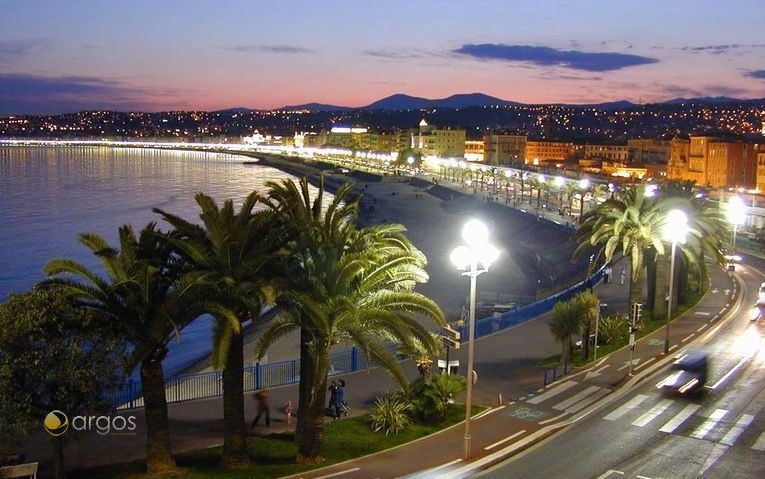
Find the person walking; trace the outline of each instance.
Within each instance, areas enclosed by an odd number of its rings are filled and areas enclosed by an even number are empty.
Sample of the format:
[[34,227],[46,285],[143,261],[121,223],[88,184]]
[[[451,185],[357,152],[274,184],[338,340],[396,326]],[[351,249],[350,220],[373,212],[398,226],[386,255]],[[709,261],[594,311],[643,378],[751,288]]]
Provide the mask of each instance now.
[[250,428],[255,428],[261,417],[265,414],[265,422],[266,426],[270,428],[270,415],[269,394],[268,390],[264,389],[255,394],[255,398],[257,402],[257,414],[252,423]]
[[626,277],[626,274],[625,267],[622,267],[620,271],[620,285],[624,285]]
[[328,389],[330,396],[328,405],[328,409],[332,411],[334,413],[335,404],[336,402],[337,382],[334,380],[332,380]]
[[337,384],[335,394],[334,417],[335,421],[339,419],[344,405],[344,399],[345,381],[342,379],[340,379]]
[[610,282],[610,278],[612,273],[612,269],[610,265],[607,265],[605,269],[604,270],[604,282],[605,284],[609,284]]

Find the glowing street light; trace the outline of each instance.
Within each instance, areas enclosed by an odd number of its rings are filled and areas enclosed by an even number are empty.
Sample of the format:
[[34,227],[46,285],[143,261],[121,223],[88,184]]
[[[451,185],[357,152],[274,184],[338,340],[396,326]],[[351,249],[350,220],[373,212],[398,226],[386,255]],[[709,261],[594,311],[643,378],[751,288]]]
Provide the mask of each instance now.
[[658,185],[651,184],[646,186],[644,192],[644,196],[647,198],[651,198],[655,196],[656,196],[657,186]]
[[475,321],[476,286],[476,280],[479,275],[488,271],[489,267],[498,257],[500,253],[498,249],[488,242],[489,232],[485,224],[479,220],[473,219],[465,224],[462,231],[462,237],[466,244],[456,246],[451,255],[451,261],[460,270],[468,270],[461,274],[470,277],[470,295],[468,351],[466,404],[465,421],[465,429],[463,445],[463,455],[466,460],[470,458],[471,436],[471,416],[473,381]]
[[726,215],[729,222],[733,225],[732,250],[732,254],[735,255],[736,247],[736,237],[738,225],[743,224],[746,219],[745,206],[743,200],[738,196],[733,196],[728,200]]
[[563,186],[564,186],[565,182],[564,178],[559,176],[556,176],[554,180],[554,185],[559,188]]
[[685,243],[688,232],[687,217],[683,211],[676,209],[672,209],[667,215],[662,233],[665,239],[671,242],[671,261],[669,281],[669,296],[667,310],[667,318],[665,328],[664,354],[669,354],[669,324],[671,319],[675,257],[676,245]]

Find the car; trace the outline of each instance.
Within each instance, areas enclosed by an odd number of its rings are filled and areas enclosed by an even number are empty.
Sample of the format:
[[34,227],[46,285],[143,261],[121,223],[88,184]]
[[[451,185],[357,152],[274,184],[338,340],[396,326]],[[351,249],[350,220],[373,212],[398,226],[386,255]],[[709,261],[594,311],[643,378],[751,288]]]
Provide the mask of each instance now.
[[765,302],[761,298],[755,305],[753,309],[750,312],[749,316],[749,320],[753,322],[763,319],[765,310]]
[[707,352],[698,350],[687,350],[678,355],[669,370],[670,374],[655,385],[663,394],[672,395],[688,396],[693,395],[701,391],[705,384],[707,379],[709,356]]

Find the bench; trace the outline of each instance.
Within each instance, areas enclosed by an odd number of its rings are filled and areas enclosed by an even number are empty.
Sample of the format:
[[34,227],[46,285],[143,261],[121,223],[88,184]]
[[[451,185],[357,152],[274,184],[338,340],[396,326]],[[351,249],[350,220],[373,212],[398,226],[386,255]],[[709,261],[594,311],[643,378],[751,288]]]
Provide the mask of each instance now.
[[0,478],[4,479],[13,478],[28,478],[37,479],[38,462],[34,463],[23,464],[11,466],[0,467]]

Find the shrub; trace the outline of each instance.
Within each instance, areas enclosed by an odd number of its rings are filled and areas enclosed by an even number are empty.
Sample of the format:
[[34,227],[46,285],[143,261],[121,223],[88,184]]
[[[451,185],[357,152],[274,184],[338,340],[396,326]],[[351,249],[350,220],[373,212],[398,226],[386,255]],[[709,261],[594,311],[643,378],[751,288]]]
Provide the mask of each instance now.
[[620,316],[609,316],[601,319],[600,329],[599,334],[602,339],[602,343],[612,345],[618,344],[626,342],[628,333],[628,324],[625,317]]
[[397,434],[411,423],[408,413],[411,408],[410,404],[401,399],[396,397],[389,396],[387,397],[378,397],[375,404],[370,413],[370,426],[375,432],[384,431],[386,435],[392,434]]
[[466,385],[465,378],[461,376],[441,374],[418,380],[413,383],[408,393],[412,406],[415,417],[420,420],[427,423],[434,423],[442,421],[446,416],[449,403],[452,402],[455,396],[466,389]]

